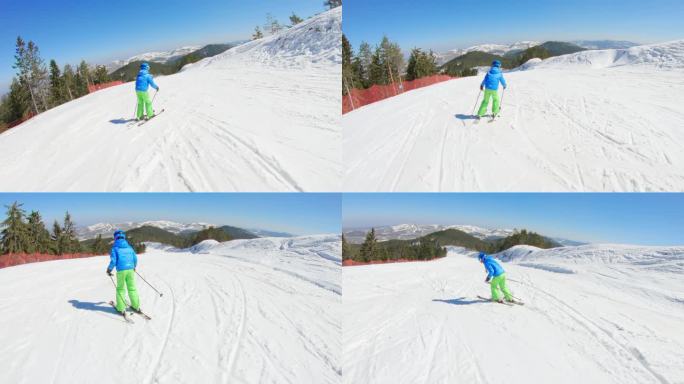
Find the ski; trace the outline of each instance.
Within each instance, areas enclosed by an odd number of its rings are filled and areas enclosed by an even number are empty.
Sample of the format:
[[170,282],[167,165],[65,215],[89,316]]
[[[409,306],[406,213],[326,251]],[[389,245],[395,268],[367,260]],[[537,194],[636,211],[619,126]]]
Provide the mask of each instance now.
[[138,122],[138,126],[141,126],[156,117],[163,113],[165,110],[166,109],[161,109],[160,111],[150,118],[146,119],[139,123]]
[[494,301],[489,298],[488,298],[481,296],[478,295],[477,297],[484,300],[494,303],[502,304],[504,305],[511,306],[515,305],[511,302],[502,301],[504,302],[502,302]]
[[491,123],[498,119],[499,117],[498,113],[497,115],[493,115],[489,120],[488,122]]
[[[131,324],[135,323],[134,322],[131,318],[128,317],[125,311],[124,311],[122,315],[125,321]],[[112,307],[116,309],[116,306],[114,302],[112,301],[109,302],[109,303]],[[121,315],[122,314],[118,312],[118,309],[117,312],[118,313]]]
[[131,313],[135,313],[141,316],[145,319],[147,320],[151,320],[152,319],[150,316],[139,310],[137,311],[130,307],[127,309],[129,309]]

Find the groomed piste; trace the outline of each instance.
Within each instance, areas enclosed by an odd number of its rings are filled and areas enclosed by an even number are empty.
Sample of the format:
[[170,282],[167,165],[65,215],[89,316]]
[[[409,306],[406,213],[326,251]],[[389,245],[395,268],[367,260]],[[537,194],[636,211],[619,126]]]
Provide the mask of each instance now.
[[18,383],[339,383],[341,379],[341,308],[340,235],[315,235],[295,238],[263,238],[220,243],[209,239],[190,249],[181,250],[159,245],[150,245],[147,252],[139,256],[138,271],[164,295],[159,296],[138,278],[137,284],[143,311],[152,316],[150,322],[134,314],[130,325],[107,303],[115,297],[114,288],[105,272],[110,257],[45,262],[0,269],[0,329],[0,370],[3,382]]
[[412,91],[358,109],[343,116],[344,191],[672,191],[684,189],[684,124],[684,107],[671,95],[684,93],[684,39],[674,42],[614,50],[586,51],[530,63],[504,75],[508,83],[499,119],[491,123],[483,121],[475,126],[472,114],[482,76],[458,79]]
[[4,191],[105,191],[109,192],[186,191],[339,191],[341,187],[340,108],[341,98],[341,6],[313,17],[283,32],[241,45],[216,56],[185,67],[181,73],[154,79],[161,89],[154,102],[157,111],[164,107],[165,112],[142,126],[128,126],[136,104],[134,86],[130,83],[96,92],[48,111],[0,135],[0,188]]

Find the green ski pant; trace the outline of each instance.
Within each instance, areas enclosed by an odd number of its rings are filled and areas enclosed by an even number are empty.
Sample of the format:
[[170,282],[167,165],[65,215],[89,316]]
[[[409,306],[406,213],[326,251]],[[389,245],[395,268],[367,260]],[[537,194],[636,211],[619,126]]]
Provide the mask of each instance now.
[[144,112],[146,112],[148,118],[154,117],[154,112],[152,108],[152,104],[151,100],[147,91],[136,91],[137,99],[137,111],[136,116],[138,119],[142,119],[144,115]]
[[125,270],[123,271],[117,271],[116,276],[117,276],[116,299],[116,308],[119,312],[123,312],[126,307],[125,298],[126,289],[131,302],[131,307],[136,310],[140,308],[138,292],[136,288],[134,276],[135,272],[134,270]]
[[498,115],[500,108],[500,100],[498,90],[485,89],[484,94],[484,98],[482,102],[478,112],[478,116],[483,117],[486,113],[489,103],[489,99],[493,99],[492,111],[493,115]]
[[511,301],[513,298],[506,285],[505,273],[495,277],[491,279],[490,283],[492,300],[497,302],[499,299],[499,288],[503,292],[504,296],[507,301]]

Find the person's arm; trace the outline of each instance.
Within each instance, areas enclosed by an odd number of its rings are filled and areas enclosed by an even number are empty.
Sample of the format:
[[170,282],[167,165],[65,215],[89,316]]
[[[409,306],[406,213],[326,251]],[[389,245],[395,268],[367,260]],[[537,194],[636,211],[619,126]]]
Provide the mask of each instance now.
[[504,88],[505,90],[507,87],[507,85],[503,75],[502,73],[500,80],[500,81]]
[[485,263],[485,268],[487,272],[488,273],[485,281],[488,282],[491,278],[494,272],[494,269],[491,264],[487,263]]
[[138,260],[136,252],[133,250],[134,269],[134,271],[137,267],[137,264]]
[[154,81],[152,75],[148,75],[148,81],[150,85],[151,86],[158,91],[160,89]]
[[480,90],[483,90],[487,76],[486,74],[482,81],[480,85]]
[[110,263],[107,269],[107,274],[110,274],[111,276],[111,271],[113,270],[116,265],[117,261],[117,254],[115,248],[116,247],[112,247],[110,253]]

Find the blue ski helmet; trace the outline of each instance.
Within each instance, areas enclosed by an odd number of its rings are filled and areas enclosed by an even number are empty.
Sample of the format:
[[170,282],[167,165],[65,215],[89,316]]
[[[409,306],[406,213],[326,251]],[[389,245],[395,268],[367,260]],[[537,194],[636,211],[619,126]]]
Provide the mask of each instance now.
[[482,252],[480,252],[478,256],[478,260],[481,261],[483,261],[486,255],[486,253]]
[[121,230],[116,230],[113,236],[115,240],[121,239],[125,239],[126,237],[125,232]]
[[147,62],[143,62],[142,64],[141,62],[140,68],[145,70],[149,70],[150,67],[148,63]]
[[498,60],[494,60],[492,63],[492,67],[501,67],[501,62]]

